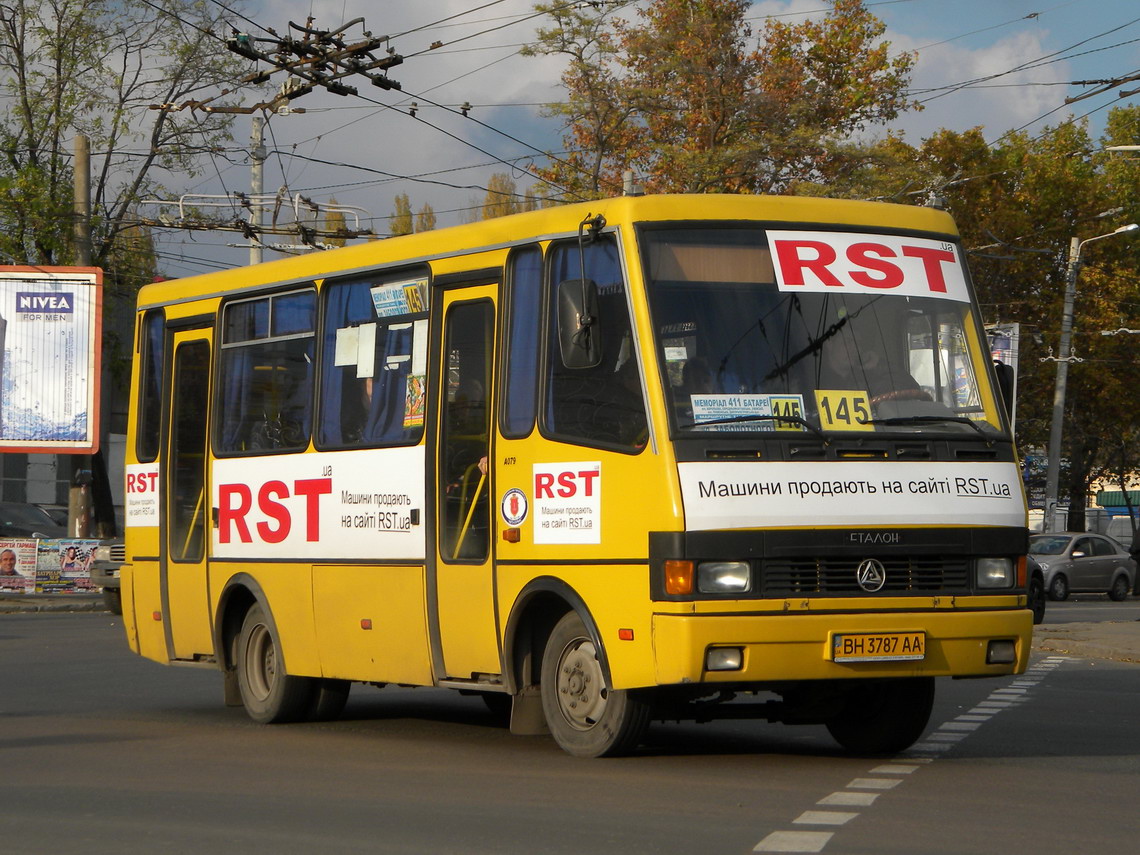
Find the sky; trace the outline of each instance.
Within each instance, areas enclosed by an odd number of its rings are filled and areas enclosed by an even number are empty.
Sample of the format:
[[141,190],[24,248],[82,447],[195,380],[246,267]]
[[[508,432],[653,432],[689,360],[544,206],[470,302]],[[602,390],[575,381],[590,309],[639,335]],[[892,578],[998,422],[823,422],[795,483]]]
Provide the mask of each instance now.
[[[246,0],[232,25],[260,37],[268,26],[283,34],[291,21],[329,30],[363,16],[346,34],[391,35],[390,46],[406,60],[389,72],[404,91],[384,91],[361,81],[359,96],[341,97],[318,91],[292,102],[304,112],[270,116],[264,138],[270,154],[264,168],[264,188],[360,208],[361,224],[385,235],[397,193],[407,193],[414,211],[430,203],[441,227],[461,222],[465,210],[481,202],[489,175],[508,171],[522,190],[531,183],[524,169],[561,145],[558,123],[542,115],[541,104],[562,99],[559,59],[520,56],[519,47],[532,40],[541,19],[533,17],[533,0],[384,0]],[[1120,91],[1140,90],[1140,2],[1126,0],[868,0],[869,9],[885,22],[892,52],[917,51],[911,94],[925,109],[902,116],[890,129],[916,145],[939,128],[964,130],[980,125],[991,143],[1015,128],[1033,134],[1067,119],[1086,115],[1094,134],[1100,131],[1111,106],[1133,104],[1140,95],[1121,98]],[[162,269],[177,277],[244,263],[249,255],[239,234],[169,231],[159,235]],[[188,193],[221,194],[250,189],[249,161],[238,150],[221,159],[184,189]],[[753,4],[748,16],[755,31],[769,14],[794,22],[827,9],[824,0],[766,0]],[[235,146],[246,144],[249,118],[242,116],[235,126]],[[1105,87],[1080,81],[1113,80],[1135,75],[1135,80]],[[1107,91],[1068,104],[1064,101],[1100,89]],[[463,103],[472,105],[465,119],[458,111]]]

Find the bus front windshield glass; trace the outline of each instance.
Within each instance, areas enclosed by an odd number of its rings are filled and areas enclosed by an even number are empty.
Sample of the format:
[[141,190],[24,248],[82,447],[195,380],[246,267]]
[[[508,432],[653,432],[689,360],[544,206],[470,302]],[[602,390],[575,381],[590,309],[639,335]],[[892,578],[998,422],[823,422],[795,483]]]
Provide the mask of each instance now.
[[706,435],[710,432],[777,431],[826,433],[856,431],[941,433],[992,436],[1003,430],[997,399],[988,369],[989,351],[978,331],[958,245],[925,237],[830,231],[821,228],[779,229],[688,225],[684,228],[645,228],[640,235],[659,363],[662,367],[675,432],[681,436]]

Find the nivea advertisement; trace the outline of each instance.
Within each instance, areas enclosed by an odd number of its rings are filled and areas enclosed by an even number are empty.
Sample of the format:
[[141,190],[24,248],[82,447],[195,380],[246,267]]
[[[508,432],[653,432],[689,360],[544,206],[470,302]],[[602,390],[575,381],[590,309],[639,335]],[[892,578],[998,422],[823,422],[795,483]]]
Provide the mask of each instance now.
[[101,271],[90,268],[42,268],[6,267],[0,271],[0,451],[64,453],[91,453],[97,448],[100,350]]

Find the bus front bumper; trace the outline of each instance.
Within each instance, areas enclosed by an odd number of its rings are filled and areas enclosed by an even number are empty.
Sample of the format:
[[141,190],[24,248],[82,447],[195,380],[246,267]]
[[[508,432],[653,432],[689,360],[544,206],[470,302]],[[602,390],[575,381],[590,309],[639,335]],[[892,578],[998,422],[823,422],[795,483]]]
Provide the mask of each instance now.
[[770,614],[766,615],[656,614],[653,618],[654,655],[658,685],[702,683],[766,683],[775,681],[924,676],[1000,676],[1024,672],[1028,664],[1032,629],[1032,612],[1023,608],[991,611],[909,612],[846,614]]

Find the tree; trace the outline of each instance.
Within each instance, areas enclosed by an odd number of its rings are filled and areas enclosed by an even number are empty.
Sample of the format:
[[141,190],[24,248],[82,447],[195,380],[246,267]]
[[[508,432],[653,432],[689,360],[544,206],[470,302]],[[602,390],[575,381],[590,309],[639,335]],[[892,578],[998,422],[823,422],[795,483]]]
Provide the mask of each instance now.
[[[39,266],[75,263],[72,148],[77,134],[88,137],[91,151],[92,263],[104,269],[105,330],[104,359],[117,389],[125,376],[131,338],[116,327],[116,306],[130,312],[137,289],[155,276],[155,253],[150,234],[136,227],[136,202],[148,195],[170,195],[161,181],[195,175],[204,157],[229,141],[230,116],[182,110],[177,106],[196,98],[215,97],[214,106],[225,105],[217,96],[241,74],[242,64],[213,32],[221,28],[218,8],[200,0],[155,0],[144,5],[113,0],[10,0],[0,5],[0,259]],[[116,529],[103,460],[96,454],[94,462],[97,528],[106,536]]]
[[395,198],[395,212],[390,216],[389,231],[390,235],[394,237],[413,233],[414,226],[410,200],[406,193],[400,193]]
[[630,20],[613,13],[631,4],[588,5],[542,4],[535,7],[550,14],[555,26],[541,30],[531,53],[566,55],[569,63],[562,79],[568,93],[566,103],[549,106],[548,113],[563,118],[565,155],[537,172],[552,186],[572,196],[591,197],[620,193],[625,170],[637,172],[647,192],[784,192],[805,181],[824,181],[850,170],[867,155],[849,137],[869,126],[889,121],[911,106],[905,95],[914,58],[909,53],[890,59],[887,43],[879,40],[886,27],[857,0],[836,0],[825,19],[792,24],[770,19],[756,42],[744,18],[752,5],[745,0],[652,0]]
[[416,216],[415,230],[418,232],[430,231],[435,229],[437,222],[433,207],[429,204],[425,203]]
[[489,219],[512,214],[520,211],[515,182],[507,173],[495,173],[490,176],[487,192],[482,205],[482,219]]
[[[93,261],[107,268],[121,235],[136,221],[135,204],[143,196],[165,192],[159,175],[194,176],[204,155],[229,141],[230,116],[177,110],[188,99],[217,95],[219,88],[241,75],[241,63],[212,31],[221,29],[217,8],[195,0],[162,0],[144,5],[102,0],[11,0],[0,6],[0,251],[12,260],[41,265],[72,262],[71,224],[72,172],[69,147],[75,134],[87,135],[92,148]],[[107,286],[137,288],[140,283],[111,282]]]
[[[1019,447],[1045,449],[1051,424],[1058,341],[1071,240],[1101,235],[1124,223],[1140,221],[1140,161],[1102,151],[1106,146],[1140,140],[1140,107],[1118,108],[1110,114],[1103,138],[1093,141],[1085,123],[1065,122],[1030,137],[1016,132],[988,145],[980,129],[937,132],[916,149],[894,139],[876,147],[880,164],[859,168],[851,178],[868,195],[921,201],[938,196],[954,216],[970,254],[971,272],[987,322],[1018,322],[1022,327],[1018,411]],[[1134,296],[1140,268],[1140,241],[1124,236],[1088,246],[1082,257],[1074,315],[1073,352],[1080,359],[1069,366],[1063,437],[1061,495],[1070,508],[1069,527],[1084,529],[1085,498],[1094,479],[1134,471],[1140,463],[1134,416],[1140,406],[1140,391],[1132,380],[1136,369],[1131,336],[1102,336],[1101,331],[1140,327],[1140,306]]]

